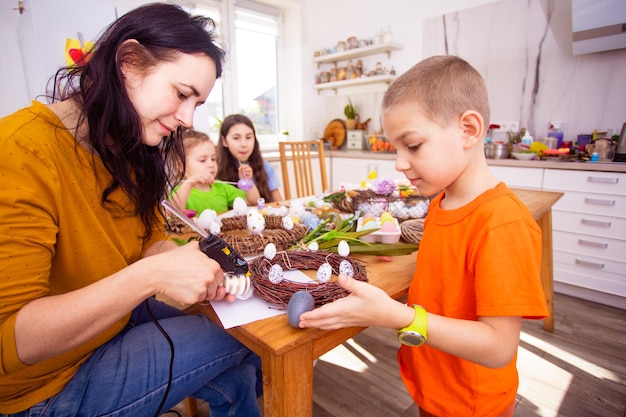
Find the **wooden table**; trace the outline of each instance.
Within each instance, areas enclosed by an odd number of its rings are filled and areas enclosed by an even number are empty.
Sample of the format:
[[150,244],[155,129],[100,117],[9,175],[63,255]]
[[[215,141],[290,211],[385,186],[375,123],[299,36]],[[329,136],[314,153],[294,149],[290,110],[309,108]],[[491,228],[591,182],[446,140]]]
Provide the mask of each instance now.
[[[264,417],[310,417],[313,413],[313,361],[320,356],[362,331],[364,328],[349,328],[331,331],[316,329],[296,329],[290,326],[285,315],[280,315],[228,329],[228,332],[261,357],[262,361],[264,392]],[[514,190],[523,202],[528,206],[543,232],[543,254],[541,276],[551,316],[545,319],[544,330],[553,331],[553,307],[551,207],[561,197],[562,193],[520,190]],[[415,268],[416,254],[394,257],[390,263],[373,256],[358,256],[366,263],[369,282],[381,288],[394,299],[399,299],[405,296]],[[198,310],[219,323],[219,320],[210,306],[197,305]]]

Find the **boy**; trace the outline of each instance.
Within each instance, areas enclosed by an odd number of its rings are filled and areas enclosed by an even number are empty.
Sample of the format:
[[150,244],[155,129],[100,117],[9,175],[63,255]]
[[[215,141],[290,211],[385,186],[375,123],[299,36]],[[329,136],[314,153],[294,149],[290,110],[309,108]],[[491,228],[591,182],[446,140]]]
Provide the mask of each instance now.
[[374,286],[339,276],[339,283],[353,294],[300,316],[300,326],[330,329],[354,326],[380,326],[398,329],[398,336],[402,343],[398,355],[402,380],[420,409],[420,416],[513,416],[518,381],[516,359],[522,318],[544,319],[548,312],[540,281],[541,231],[527,209],[505,185],[491,175],[484,154],[484,139],[489,122],[489,107],[486,86],[480,74],[464,60],[454,56],[435,56],[420,62],[392,83],[383,99],[383,127],[388,138],[397,150],[396,166],[424,196],[438,194],[431,203],[406,305],[399,303]]

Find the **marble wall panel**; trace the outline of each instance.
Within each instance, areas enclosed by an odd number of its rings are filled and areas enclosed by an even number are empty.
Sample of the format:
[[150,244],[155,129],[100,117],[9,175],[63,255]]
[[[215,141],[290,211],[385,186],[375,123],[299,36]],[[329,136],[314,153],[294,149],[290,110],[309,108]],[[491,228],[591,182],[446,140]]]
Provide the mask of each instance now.
[[478,69],[484,77],[489,90],[493,121],[517,120],[536,137],[546,136],[550,121],[563,121],[566,138],[575,138],[578,133],[589,133],[595,130],[619,130],[626,119],[626,49],[573,56],[572,51],[572,25],[571,2],[560,0],[502,0],[497,2],[428,19],[424,22],[424,57],[442,54],[460,55]]

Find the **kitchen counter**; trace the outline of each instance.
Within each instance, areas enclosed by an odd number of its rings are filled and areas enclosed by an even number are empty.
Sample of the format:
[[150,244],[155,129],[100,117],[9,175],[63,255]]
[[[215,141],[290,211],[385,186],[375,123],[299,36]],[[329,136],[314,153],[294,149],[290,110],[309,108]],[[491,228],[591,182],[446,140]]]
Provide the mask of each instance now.
[[[513,159],[487,159],[488,165],[493,166],[521,167],[530,168],[539,168],[558,169],[577,170],[594,171],[617,172],[626,173],[626,163],[616,162],[582,162],[560,161],[539,161],[533,160],[529,161],[525,161]],[[331,150],[326,152],[326,156],[335,157],[374,160],[395,160],[395,153],[379,153],[362,150],[363,151],[353,150]]]

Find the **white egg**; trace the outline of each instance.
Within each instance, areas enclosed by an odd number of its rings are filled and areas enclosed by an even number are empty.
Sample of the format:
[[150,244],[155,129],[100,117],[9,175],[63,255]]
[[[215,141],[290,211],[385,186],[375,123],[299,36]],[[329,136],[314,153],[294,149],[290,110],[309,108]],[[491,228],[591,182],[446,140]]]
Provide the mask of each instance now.
[[321,264],[316,273],[316,277],[317,281],[321,283],[325,283],[329,281],[332,274],[332,268],[330,264],[326,262],[326,263]]
[[247,210],[247,205],[246,201],[242,198],[240,197],[236,197],[233,202],[233,208],[235,215],[245,215]]
[[320,209],[323,207],[324,207],[325,203],[323,199],[317,198],[319,199],[315,199],[313,204],[315,208]]
[[280,264],[273,264],[268,273],[268,278],[271,283],[275,284],[279,284],[283,279],[283,269]]
[[292,230],[294,226],[294,222],[292,218],[289,216],[284,216],[286,217],[282,217],[282,224],[285,230]]
[[255,209],[253,209],[248,213],[247,218],[247,227],[250,232],[254,234],[258,234],[262,233],[265,228],[265,219],[262,214]]
[[264,257],[269,260],[273,260],[276,255],[277,251],[275,244],[270,242],[265,246],[264,251]]
[[253,287],[251,285],[244,293],[236,295],[236,299],[237,298],[241,300],[245,300],[249,298],[253,295],[254,291]]
[[214,222],[217,216],[216,212],[214,210],[210,209],[206,209],[198,216],[197,223],[201,228],[205,230],[209,230],[210,229],[210,225]]
[[345,260],[342,260],[339,266],[339,273],[342,274],[352,277],[354,276],[354,269],[351,263],[347,259],[343,259]]
[[319,249],[319,245],[318,242],[315,241],[308,244],[308,249],[312,251],[317,251]]
[[278,214],[282,217],[286,216],[289,212],[287,207],[283,205],[278,209]]
[[338,245],[338,248],[337,248],[339,256],[347,257],[350,253],[350,249],[349,245],[345,240],[341,240]]
[[298,200],[295,200],[291,202],[291,206],[289,210],[289,213],[296,217],[301,218],[306,212],[303,202]]
[[221,231],[221,224],[217,221],[213,221],[210,225],[209,230],[211,234],[218,235]]

